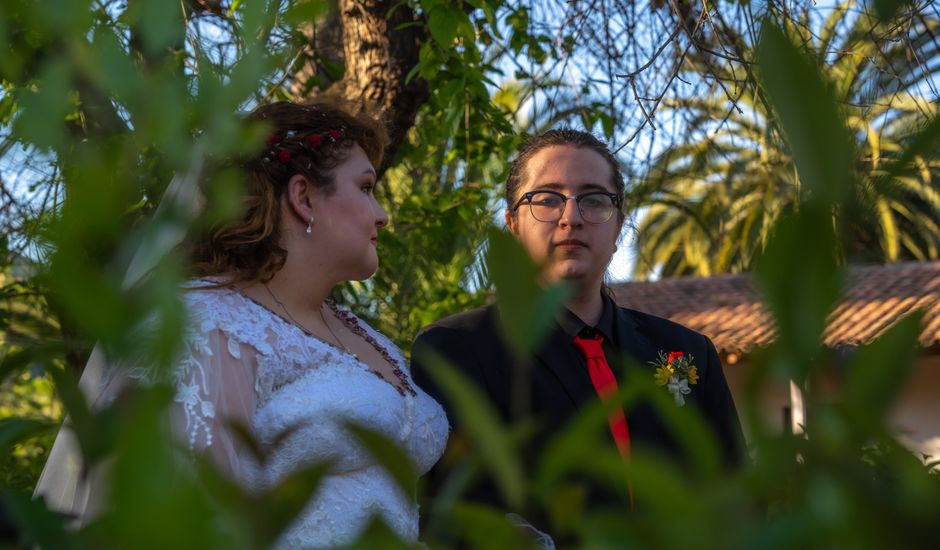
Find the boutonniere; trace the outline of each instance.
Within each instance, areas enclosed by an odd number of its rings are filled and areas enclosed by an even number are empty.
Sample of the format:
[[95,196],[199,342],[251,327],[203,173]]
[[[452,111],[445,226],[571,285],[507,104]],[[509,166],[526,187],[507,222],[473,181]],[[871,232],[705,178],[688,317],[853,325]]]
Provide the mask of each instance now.
[[696,385],[698,380],[697,368],[694,364],[694,358],[691,354],[687,355],[680,351],[674,351],[667,354],[660,350],[658,359],[649,363],[657,368],[654,375],[655,383],[659,386],[665,386],[679,407],[685,404],[684,396],[690,394],[692,390],[691,386]]

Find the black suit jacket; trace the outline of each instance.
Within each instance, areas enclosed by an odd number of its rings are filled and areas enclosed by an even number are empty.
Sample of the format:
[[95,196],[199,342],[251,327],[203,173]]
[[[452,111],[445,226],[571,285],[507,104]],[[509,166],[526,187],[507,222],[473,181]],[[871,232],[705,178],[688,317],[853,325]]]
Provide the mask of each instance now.
[[[537,457],[552,434],[598,398],[587,371],[580,363],[578,352],[570,343],[571,338],[556,324],[545,343],[526,365],[525,378],[528,406],[519,407],[518,390],[514,394],[513,359],[499,332],[496,306],[490,305],[446,318],[424,329],[415,340],[412,350],[412,370],[415,381],[443,405],[454,429],[459,432],[461,428],[445,395],[436,387],[423,362],[423,349],[430,348],[450,361],[479,387],[506,422],[534,418],[539,429],[522,456]],[[646,368],[651,380],[654,369],[647,363],[656,359],[659,352],[681,351],[694,356],[700,379],[687,399],[687,405],[699,410],[714,432],[727,465],[735,466],[744,460],[743,438],[738,418],[715,347],[707,337],[671,321],[636,311],[617,307],[615,318],[617,342],[625,356],[634,361],[625,365],[611,365],[615,373],[621,381],[627,368]],[[626,413],[632,444],[659,450],[681,461],[686,459],[677,440],[650,404],[640,403]],[[502,504],[492,486],[485,484],[470,493],[471,497],[496,505]],[[430,475],[432,488],[443,475],[439,467]]]

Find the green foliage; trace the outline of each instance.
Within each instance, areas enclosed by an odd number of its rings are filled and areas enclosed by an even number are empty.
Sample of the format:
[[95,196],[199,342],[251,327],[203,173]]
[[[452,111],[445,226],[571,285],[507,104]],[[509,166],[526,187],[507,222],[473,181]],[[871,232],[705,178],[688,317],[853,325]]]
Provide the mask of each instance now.
[[[664,104],[672,115],[689,118],[689,137],[662,151],[636,188],[632,202],[641,214],[638,227],[638,260],[634,272],[640,278],[657,271],[664,275],[705,274],[752,271],[777,222],[797,210],[804,195],[824,180],[823,192],[840,190],[851,194],[830,217],[846,229],[839,239],[839,261],[879,263],[940,258],[940,199],[933,184],[940,171],[934,140],[915,147],[914,142],[927,136],[921,131],[937,122],[936,104],[924,96],[937,70],[909,62],[911,54],[926,61],[940,54],[935,36],[940,23],[934,15],[926,15],[910,25],[883,22],[866,12],[858,2],[848,1],[834,7],[824,20],[811,23],[809,6],[792,17],[777,15],[784,32],[801,44],[805,59],[798,71],[821,71],[821,80],[811,91],[793,87],[769,103],[767,81],[786,75],[790,83],[802,79],[788,59],[765,61],[773,69],[758,76],[752,63],[761,54],[745,32],[734,38],[747,64],[726,63],[714,69],[699,56],[691,56],[690,72],[714,70],[732,87],[713,86],[704,94],[681,96]],[[841,126],[836,126],[831,112],[823,131],[828,138],[808,139],[782,135],[780,119],[785,109],[816,109],[810,100],[823,93],[838,101]],[[840,162],[827,174],[811,174],[802,166],[811,155],[840,155]],[[846,190],[838,181],[853,176],[859,183]],[[844,158],[847,140],[855,144],[852,158]]]
[[30,490],[33,486],[52,443],[58,423],[62,416],[62,405],[55,399],[53,383],[47,377],[35,376],[26,371],[0,383],[0,454],[3,458],[0,462],[0,486],[18,490]]
[[[384,193],[392,224],[380,237],[380,271],[365,285],[354,285],[343,296],[349,303],[356,303],[377,328],[393,337],[405,349],[419,329],[445,315],[480,305],[490,285],[481,261],[488,231],[493,223],[498,188],[506,171],[506,151],[513,151],[519,143],[504,106],[496,102],[487,85],[500,71],[482,43],[475,40],[475,36],[495,32],[485,18],[471,20],[465,11],[448,2],[422,2],[419,7],[427,13],[431,40],[422,44],[419,62],[408,77],[425,79],[431,92],[430,100],[423,106],[394,166],[387,172]],[[480,2],[489,17],[504,7],[504,2]]]
[[63,418],[62,406],[55,394],[55,387],[50,377],[44,376],[38,366],[51,359],[61,365],[62,348],[40,345],[54,339],[58,333],[58,325],[48,318],[48,309],[41,295],[41,287],[14,279],[9,268],[0,274],[0,426],[0,456],[4,457],[0,463],[0,486],[27,492],[32,489],[51,446],[58,423]]
[[[161,418],[173,395],[165,377],[181,337],[183,313],[176,293],[182,269],[163,244],[168,236],[232,213],[238,192],[233,174],[213,172],[213,161],[258,147],[262,130],[245,126],[234,114],[240,107],[260,99],[290,55],[271,39],[280,24],[325,14],[323,4],[269,2],[232,2],[226,18],[236,37],[232,56],[218,56],[190,37],[188,13],[152,0],[127,6],[58,1],[53,9],[24,1],[1,0],[0,116],[24,151],[48,157],[62,186],[60,207],[33,221],[40,254],[28,262],[38,273],[16,278],[8,268],[0,292],[0,448],[6,449],[0,496],[26,547],[188,547],[269,548],[315,491],[330,464],[313,464],[266,491],[247,492],[207,459],[185,462]],[[896,441],[885,418],[916,356],[917,318],[908,319],[850,359],[835,395],[821,392],[819,381],[834,371],[819,343],[824,320],[841,289],[844,243],[851,241],[856,207],[875,187],[894,217],[907,202],[893,199],[899,185],[929,203],[938,123],[899,115],[895,139],[858,129],[868,125],[840,103],[863,75],[846,61],[829,70],[797,45],[800,30],[766,21],[757,51],[749,107],[765,116],[748,138],[773,147],[763,158],[743,156],[717,170],[769,177],[770,183],[748,197],[735,238],[752,239],[744,252],[720,252],[722,265],[756,266],[778,330],[777,345],[756,355],[743,406],[752,420],[752,465],[732,473],[720,469],[716,444],[692,411],[678,408],[647,376],[627,380],[615,402],[598,403],[558,430],[543,457],[520,456],[532,426],[503,426],[491,406],[457,370],[431,357],[432,374],[472,431],[453,443],[468,452],[443,490],[424,507],[431,547],[520,548],[533,542],[502,510],[463,501],[462,495],[473,476],[490,474],[512,508],[569,546],[683,548],[916,546],[933,538],[940,501],[940,479]],[[419,328],[446,314],[478,305],[494,283],[509,342],[520,356],[536,346],[565,295],[563,288],[538,289],[538,271],[506,234],[493,231],[499,184],[505,176],[507,152],[517,149],[522,128],[536,130],[553,119],[519,121],[519,107],[539,84],[528,75],[496,92],[488,86],[502,74],[492,44],[538,60],[558,53],[533,27],[526,6],[491,0],[461,2],[413,2],[430,37],[410,78],[425,78],[432,93],[387,176],[383,199],[389,204],[394,225],[380,239],[382,268],[374,279],[342,289],[351,305],[404,346]],[[63,519],[29,496],[55,423],[68,411],[88,467],[109,464],[112,483],[100,520],[68,531]],[[104,409],[85,403],[66,357],[96,341],[105,359],[133,363],[146,356],[155,369],[154,386],[129,390]],[[633,407],[641,400],[656,408],[694,460],[682,465],[640,447],[626,465],[607,442],[607,415],[614,406]],[[794,379],[805,391],[811,412],[803,434],[775,433],[755,411],[763,387],[779,379]],[[694,228],[714,230],[713,214],[692,208],[685,194],[698,176],[713,177],[708,142],[688,144],[684,179],[662,202],[684,209]],[[403,488],[411,488],[416,474],[394,442],[360,426],[349,428]],[[188,201],[153,210],[173,172],[185,192],[204,180],[213,209],[197,220]],[[356,544],[362,547],[407,547],[377,520]],[[711,254],[673,219],[656,229],[701,257]],[[931,258],[931,225],[892,238]],[[588,482],[616,488],[619,502],[603,508],[587,501]],[[575,106],[570,111],[613,130],[611,117]],[[773,204],[778,187],[788,203],[756,220],[753,211]],[[670,254],[663,264],[678,273],[697,263]],[[627,515],[630,488],[643,506]],[[246,440],[262,462],[269,450]]]

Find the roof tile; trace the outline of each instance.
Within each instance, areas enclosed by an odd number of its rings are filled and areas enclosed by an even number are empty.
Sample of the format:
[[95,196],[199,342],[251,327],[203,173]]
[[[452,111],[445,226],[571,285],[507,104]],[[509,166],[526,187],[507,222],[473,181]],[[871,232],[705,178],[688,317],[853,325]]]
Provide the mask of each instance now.
[[[777,334],[773,321],[751,274],[727,274],[710,277],[692,277],[670,278],[653,281],[620,283],[613,286],[617,302],[623,306],[671,319],[708,336],[721,351],[739,353],[770,344]],[[940,343],[940,262],[921,262],[849,268],[845,295],[829,316],[823,342],[830,347],[863,345],[875,340],[905,317],[919,310],[924,313],[920,342],[925,348]]]

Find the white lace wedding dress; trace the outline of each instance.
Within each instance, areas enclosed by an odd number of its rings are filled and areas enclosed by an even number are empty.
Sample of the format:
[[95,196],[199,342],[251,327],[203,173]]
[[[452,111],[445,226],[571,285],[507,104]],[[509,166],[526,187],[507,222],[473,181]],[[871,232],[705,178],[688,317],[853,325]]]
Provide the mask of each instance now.
[[[189,351],[177,372],[179,392],[176,399],[181,405],[189,444],[194,451],[208,451],[237,478],[255,487],[271,486],[303,465],[323,460],[332,460],[334,465],[307,506],[278,543],[287,548],[329,547],[352,542],[375,514],[403,539],[414,542],[418,536],[418,511],[413,495],[405,494],[344,428],[344,422],[355,422],[380,432],[405,449],[419,475],[428,471],[442,453],[449,432],[445,413],[439,404],[413,384],[400,351],[390,341],[358,320],[359,325],[392,354],[418,395],[403,394],[353,356],[309,335],[236,291],[224,289],[192,289],[184,298],[197,323],[190,333]],[[258,469],[238,453],[231,436],[222,429],[223,418],[244,420],[261,444],[271,446],[286,429],[291,434],[277,444],[264,469]]]
[[[193,452],[209,454],[216,463],[247,488],[270,487],[305,465],[329,459],[333,465],[306,507],[277,543],[280,548],[332,547],[353,542],[373,516],[378,516],[405,541],[418,540],[418,510],[413,494],[406,494],[343,426],[349,421],[376,430],[398,444],[412,460],[416,473],[425,474],[442,454],[449,430],[445,414],[440,405],[413,383],[400,350],[384,337],[357,319],[357,324],[388,350],[417,394],[401,393],[355,357],[310,335],[235,290],[203,288],[211,283],[195,280],[183,297],[192,317],[184,355],[174,373],[178,391],[173,412],[174,423]],[[274,449],[261,469],[225,426],[232,420],[245,424],[260,443]]]

